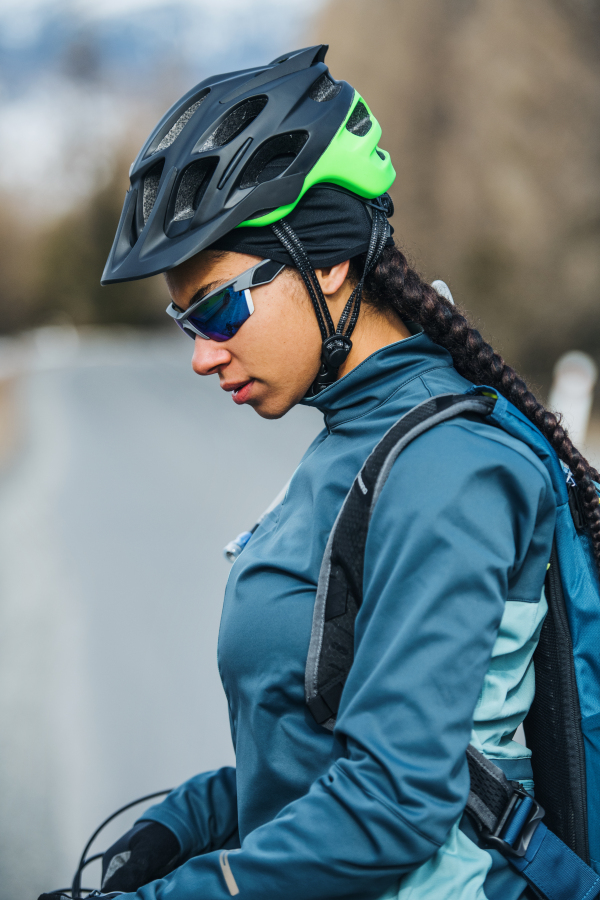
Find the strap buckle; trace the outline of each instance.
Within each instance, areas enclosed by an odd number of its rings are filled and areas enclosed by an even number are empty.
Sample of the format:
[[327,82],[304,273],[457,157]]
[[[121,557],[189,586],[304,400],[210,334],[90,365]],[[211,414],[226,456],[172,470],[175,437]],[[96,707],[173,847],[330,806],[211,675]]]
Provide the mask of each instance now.
[[490,848],[498,850],[505,856],[524,857],[534,834],[545,813],[543,807],[516,782],[511,781],[510,784],[513,789],[513,793],[503,814],[500,818],[493,832],[484,829],[482,833],[483,840]]

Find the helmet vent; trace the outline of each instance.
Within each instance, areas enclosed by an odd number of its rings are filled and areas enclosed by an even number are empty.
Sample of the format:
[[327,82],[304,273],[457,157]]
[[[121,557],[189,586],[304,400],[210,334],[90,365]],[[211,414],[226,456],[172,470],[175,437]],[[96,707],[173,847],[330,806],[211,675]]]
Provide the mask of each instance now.
[[308,134],[304,132],[293,132],[279,135],[264,142],[250,159],[242,173],[240,178],[239,189],[245,189],[269,181],[283,174],[295,159],[308,139]]
[[324,102],[333,99],[338,95],[342,88],[342,84],[334,82],[327,73],[323,73],[313,84],[309,92],[309,97],[317,102]]
[[369,131],[373,124],[369,113],[363,102],[359,101],[356,105],[346,125],[346,129],[357,136],[365,136]]
[[260,96],[247,99],[234,108],[216,128],[202,145],[194,148],[194,152],[201,152],[214,149],[225,145],[239,135],[250,123],[254,121],[267,104],[268,100],[267,96]]
[[142,208],[144,225],[146,224],[156,201],[158,195],[160,180],[164,166],[164,158],[153,166],[147,173],[144,178],[143,185]]
[[185,169],[181,178],[175,201],[173,221],[182,221],[192,218],[200,204],[217,164],[217,159],[204,159],[192,163]]
[[204,95],[191,104],[176,121],[157,146],[152,152],[156,152],[163,151],[170,147],[183,130],[186,125],[196,111],[205,99],[206,93]]

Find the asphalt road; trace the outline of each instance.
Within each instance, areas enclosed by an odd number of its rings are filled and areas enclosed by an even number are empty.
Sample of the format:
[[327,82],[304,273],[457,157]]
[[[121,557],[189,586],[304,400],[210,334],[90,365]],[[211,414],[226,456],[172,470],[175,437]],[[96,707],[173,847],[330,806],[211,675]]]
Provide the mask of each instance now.
[[[233,763],[226,704],[216,666],[216,646],[222,596],[229,568],[221,553],[225,543],[251,524],[291,475],[304,450],[322,425],[318,412],[299,407],[279,422],[265,422],[249,409],[236,407],[212,379],[199,379],[190,370],[191,343],[180,337],[78,335],[64,330],[46,330],[28,348],[22,373],[15,382],[16,446],[0,477],[0,900],[29,900],[42,891],[66,885],[85,840],[104,816],[139,795],[175,785],[199,771]],[[107,834],[116,837],[133,819],[132,813]]]
[[[117,807],[141,795],[176,785],[197,772],[233,762],[226,703],[216,668],[216,648],[222,596],[230,565],[222,557],[222,547],[255,520],[291,475],[306,446],[322,426],[318,412],[300,407],[278,422],[264,422],[249,409],[236,407],[212,379],[199,379],[190,370],[191,343],[178,334],[149,338],[134,334],[78,334],[63,328],[39,331],[23,344],[0,345],[0,900],[34,900],[41,891],[68,885],[82,846],[97,824]],[[140,809],[113,825],[96,849],[102,850],[139,815]],[[590,432],[592,459],[600,459],[600,432]],[[92,871],[86,883],[97,887],[99,873]]]

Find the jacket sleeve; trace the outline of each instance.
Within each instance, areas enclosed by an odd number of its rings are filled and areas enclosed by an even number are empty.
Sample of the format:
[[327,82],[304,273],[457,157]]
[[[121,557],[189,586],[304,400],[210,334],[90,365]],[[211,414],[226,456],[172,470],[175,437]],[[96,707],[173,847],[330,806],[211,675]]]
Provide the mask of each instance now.
[[168,794],[164,801],[149,808],[139,821],[153,820],[165,825],[176,835],[185,858],[213,851],[224,846],[239,846],[237,835],[237,801],[235,768],[224,767],[218,770],[200,774],[190,779]]
[[192,859],[165,878],[141,888],[136,896],[142,900],[224,900],[238,893],[246,900],[320,900],[379,897],[401,876],[425,862],[443,843],[464,809],[469,785],[465,753],[471,734],[474,712],[506,602],[517,575],[526,569],[531,603],[540,596],[553,533],[554,499],[548,476],[533,455],[457,422],[440,426],[408,447],[395,463],[372,516],[366,548],[363,604],[356,621],[354,664],[344,691],[335,732],[346,752],[303,796],[283,809],[276,818],[247,835],[240,850],[218,851]]

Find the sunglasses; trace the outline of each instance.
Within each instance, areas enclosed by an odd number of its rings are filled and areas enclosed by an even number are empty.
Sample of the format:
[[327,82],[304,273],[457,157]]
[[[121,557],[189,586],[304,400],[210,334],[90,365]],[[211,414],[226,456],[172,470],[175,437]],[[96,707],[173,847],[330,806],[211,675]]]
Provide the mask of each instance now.
[[183,311],[171,302],[166,312],[187,335],[193,339],[197,336],[221,342],[227,341],[236,334],[239,329],[254,311],[250,288],[271,283],[286,265],[266,259],[241,274],[224,285],[212,291]]

